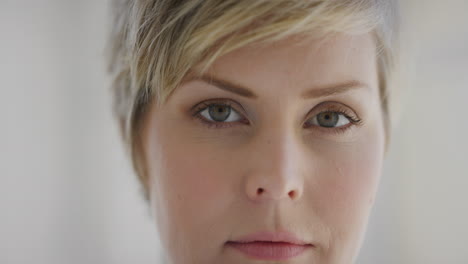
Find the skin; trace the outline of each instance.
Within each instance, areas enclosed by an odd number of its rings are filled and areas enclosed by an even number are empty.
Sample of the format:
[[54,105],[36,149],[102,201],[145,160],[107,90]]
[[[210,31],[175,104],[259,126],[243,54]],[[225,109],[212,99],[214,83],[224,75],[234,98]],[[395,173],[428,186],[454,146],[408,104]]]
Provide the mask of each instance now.
[[[160,108],[151,105],[142,128],[142,141],[150,182],[150,204],[169,263],[181,264],[252,263],[353,263],[360,249],[381,173],[384,156],[384,126],[379,96],[375,44],[371,34],[353,35],[337,34],[327,39],[315,39],[304,36],[291,37],[264,47],[249,45],[218,58],[208,71],[211,76],[248,88],[257,98],[249,98],[224,90],[199,79],[187,78]],[[301,255],[286,261],[258,261],[228,247],[225,243],[251,233],[265,231],[286,230],[315,245]],[[221,103],[231,103],[231,117],[226,121],[217,121],[204,110],[204,116],[222,127],[209,127],[200,119],[194,117],[191,108],[202,103]],[[333,111],[346,110],[347,115],[361,119],[361,124],[348,123],[342,127],[325,127],[311,121],[322,111]],[[322,96],[317,91],[351,81],[359,82],[365,86]],[[300,95],[314,89],[316,97],[304,99]],[[299,37],[306,45],[296,44]],[[348,126],[340,134],[339,129]]]

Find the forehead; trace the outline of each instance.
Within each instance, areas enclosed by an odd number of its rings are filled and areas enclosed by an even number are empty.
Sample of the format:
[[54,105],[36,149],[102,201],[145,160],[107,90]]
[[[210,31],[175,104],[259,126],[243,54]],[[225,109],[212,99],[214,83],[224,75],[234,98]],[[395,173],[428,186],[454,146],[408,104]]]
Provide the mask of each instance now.
[[358,35],[335,34],[319,39],[308,36],[294,36],[266,45],[248,45],[227,54],[217,59],[208,70],[210,74],[250,87],[258,94],[284,93],[285,95],[293,93],[299,94],[306,89],[336,84],[354,80],[368,85],[373,90],[377,91],[377,69],[374,39],[370,33]]

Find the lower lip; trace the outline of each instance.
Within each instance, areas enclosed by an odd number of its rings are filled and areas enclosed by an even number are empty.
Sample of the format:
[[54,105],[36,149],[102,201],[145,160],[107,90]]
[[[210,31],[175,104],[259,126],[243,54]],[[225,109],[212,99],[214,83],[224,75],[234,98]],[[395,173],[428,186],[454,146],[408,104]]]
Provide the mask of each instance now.
[[251,257],[264,260],[284,260],[289,259],[295,257],[299,255],[312,246],[310,245],[301,245],[282,242],[257,242],[243,243],[229,242],[226,244],[242,252]]

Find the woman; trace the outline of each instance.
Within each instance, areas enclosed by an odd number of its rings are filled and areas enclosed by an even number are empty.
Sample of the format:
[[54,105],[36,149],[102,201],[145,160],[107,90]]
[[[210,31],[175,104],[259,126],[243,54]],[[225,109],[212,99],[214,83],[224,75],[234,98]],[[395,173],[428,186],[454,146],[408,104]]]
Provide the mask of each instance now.
[[177,1],[165,0],[138,0],[115,3],[115,17],[110,42],[110,70],[114,75],[115,114],[120,123],[122,135],[155,220],[166,255],[165,263],[183,264],[190,263],[274,263],[353,263],[361,246],[369,214],[373,204],[389,139],[391,117],[389,103],[392,74],[395,70],[397,5],[395,1],[359,0],[290,1],[204,0]]

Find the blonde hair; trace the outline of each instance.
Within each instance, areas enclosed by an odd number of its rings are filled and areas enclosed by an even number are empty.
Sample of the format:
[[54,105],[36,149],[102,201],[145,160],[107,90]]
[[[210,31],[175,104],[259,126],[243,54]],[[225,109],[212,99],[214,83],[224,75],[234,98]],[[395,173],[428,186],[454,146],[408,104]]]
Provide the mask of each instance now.
[[185,0],[121,0],[113,2],[112,11],[113,19],[108,46],[109,58],[109,72],[113,75],[112,92],[114,99],[114,113],[119,123],[123,140],[132,159],[132,164],[143,185],[147,199],[148,179],[145,171],[139,136],[142,118],[149,103],[153,102],[160,106],[195,66],[202,65],[202,73],[220,56],[248,44],[273,42],[289,36],[300,34],[313,34],[319,36],[334,32],[355,33],[373,33],[377,47],[379,87],[386,128],[387,143],[390,125],[390,111],[389,106],[391,79],[397,63],[398,3],[394,0]]

